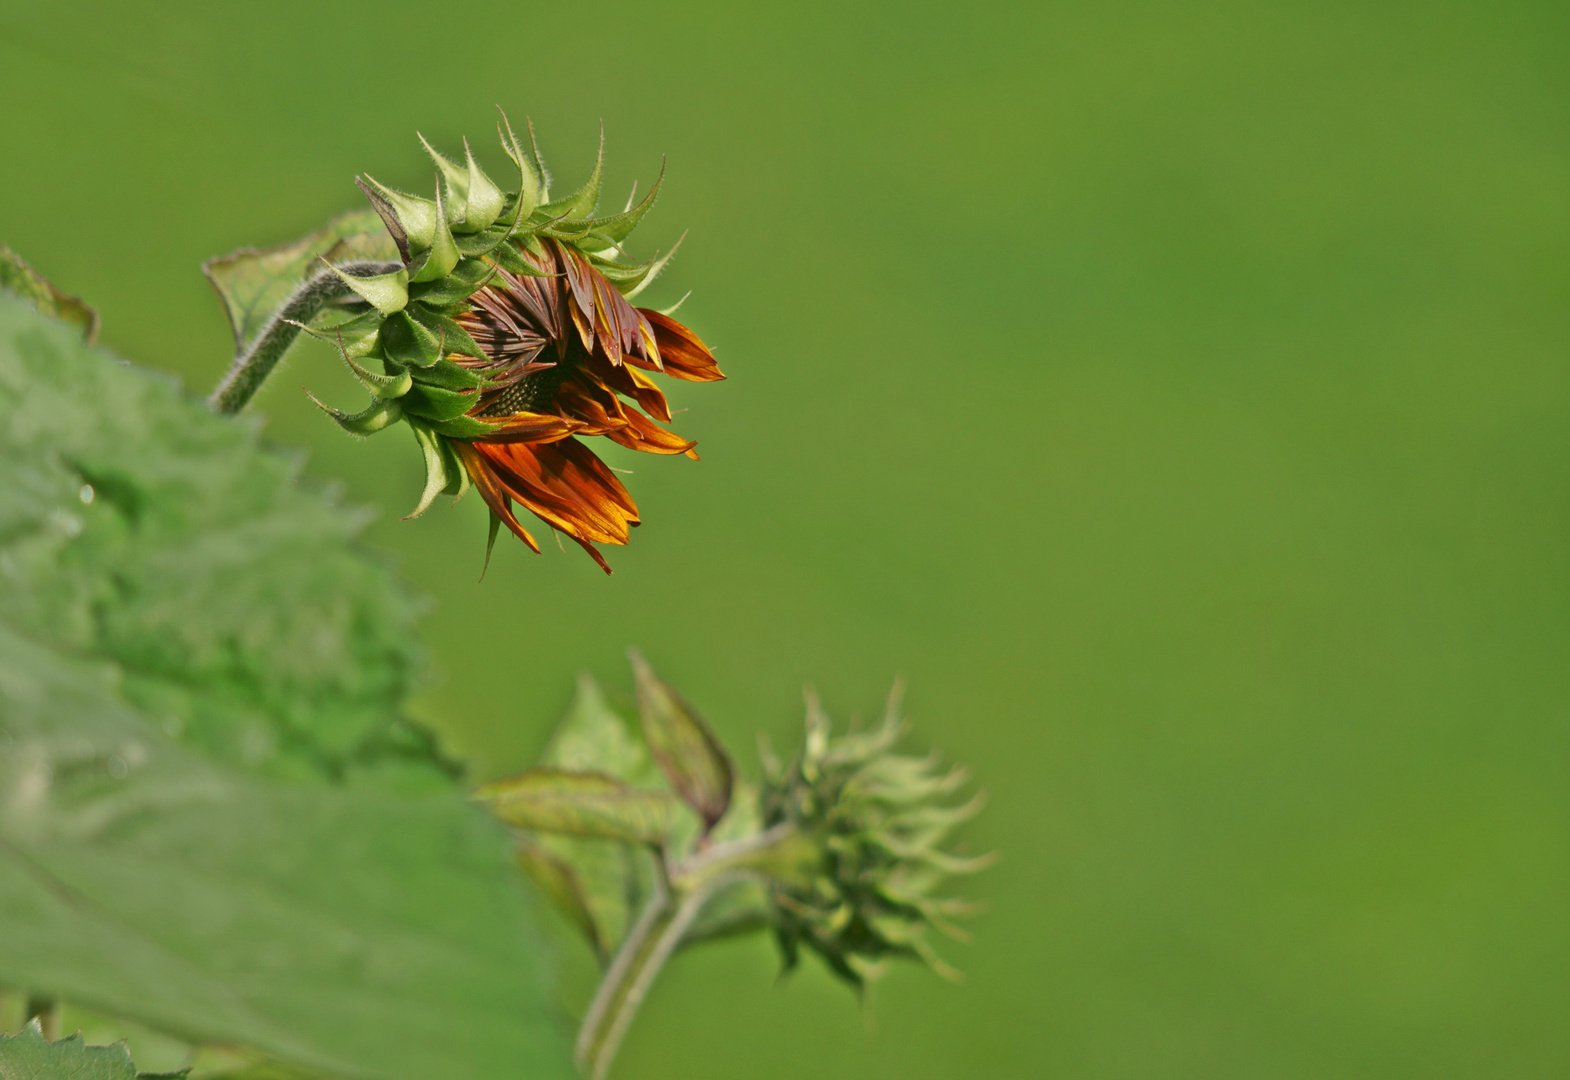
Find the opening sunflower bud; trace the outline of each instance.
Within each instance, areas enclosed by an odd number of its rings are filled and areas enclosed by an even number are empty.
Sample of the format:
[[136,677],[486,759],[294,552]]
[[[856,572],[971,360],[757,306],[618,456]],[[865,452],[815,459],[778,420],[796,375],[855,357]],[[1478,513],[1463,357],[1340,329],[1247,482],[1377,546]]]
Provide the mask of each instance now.
[[[242,354],[213,399],[220,411],[239,412],[301,330],[339,342],[355,373],[377,399],[363,412],[325,411],[353,434],[369,434],[404,419],[414,425],[429,474],[414,517],[440,492],[475,488],[490,510],[492,545],[501,524],[537,553],[541,548],[515,512],[519,506],[581,546],[609,574],[611,569],[595,544],[626,544],[641,516],[626,487],[583,440],[599,436],[635,451],[697,458],[696,443],[667,428],[673,415],[654,375],[702,383],[725,378],[700,337],[667,314],[630,303],[667,265],[671,254],[642,264],[622,263],[622,244],[653,203],[661,183],[620,213],[596,218],[604,151],[584,187],[553,203],[532,129],[527,151],[504,118],[498,130],[504,150],[519,172],[516,191],[503,191],[479,168],[466,142],[463,165],[422,143],[439,169],[434,201],[406,195],[368,178],[358,182],[382,228],[377,235],[351,235],[340,226],[328,251],[311,252],[318,269],[296,285],[249,341],[236,320]],[[254,302],[233,296],[233,256],[212,277],[231,312]],[[311,249],[306,245],[255,254],[260,261]],[[352,264],[332,259],[338,252],[355,257]]]

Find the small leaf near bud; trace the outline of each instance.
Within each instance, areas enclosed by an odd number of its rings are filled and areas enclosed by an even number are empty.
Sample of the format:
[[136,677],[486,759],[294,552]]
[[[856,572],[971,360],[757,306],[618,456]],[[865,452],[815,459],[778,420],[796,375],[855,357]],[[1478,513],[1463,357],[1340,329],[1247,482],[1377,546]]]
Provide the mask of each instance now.
[[422,452],[427,473],[426,483],[416,508],[402,520],[408,520],[421,515],[440,494],[451,491],[460,495],[467,486],[467,475],[442,438],[434,433],[427,425],[418,419],[410,418],[408,423]]
[[671,827],[674,802],[666,792],[634,788],[604,773],[537,767],[512,777],[482,785],[474,795],[499,819],[520,827],[578,836],[656,844],[664,841]]
[[717,738],[700,717],[674,690],[658,678],[636,649],[628,654],[634,670],[640,716],[645,737],[651,751],[677,793],[703,820],[706,833],[724,816],[730,801],[734,780],[734,771],[730,758]]

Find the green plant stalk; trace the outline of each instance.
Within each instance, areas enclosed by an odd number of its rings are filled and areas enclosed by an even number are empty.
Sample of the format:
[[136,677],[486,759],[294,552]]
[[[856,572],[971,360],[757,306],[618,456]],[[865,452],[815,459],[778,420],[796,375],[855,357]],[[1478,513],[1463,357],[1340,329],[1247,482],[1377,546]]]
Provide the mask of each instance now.
[[822,858],[818,846],[787,822],[757,835],[704,849],[671,868],[662,852],[656,851],[656,891],[610,966],[582,1023],[576,1050],[579,1068],[589,1080],[605,1080],[622,1040],[655,979],[705,905],[724,888],[747,879],[796,878]]
[[[243,410],[301,333],[301,324],[308,324],[327,304],[352,296],[351,288],[336,274],[324,269],[303,282],[288,299],[266,322],[249,345],[236,358],[231,368],[209,399],[209,405],[219,414],[234,414]],[[355,277],[371,276],[396,270],[402,264],[361,261],[343,265],[339,269]]]

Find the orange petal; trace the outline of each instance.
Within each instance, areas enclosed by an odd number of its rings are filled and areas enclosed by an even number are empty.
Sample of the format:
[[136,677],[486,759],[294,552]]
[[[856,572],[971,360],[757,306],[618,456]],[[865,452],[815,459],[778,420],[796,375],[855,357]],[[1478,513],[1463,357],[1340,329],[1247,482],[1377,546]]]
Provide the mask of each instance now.
[[617,396],[581,372],[572,378],[565,380],[556,391],[556,406],[563,414],[584,422],[583,435],[601,435],[627,426],[627,417]]
[[485,442],[520,442],[545,443],[557,441],[567,437],[586,426],[580,421],[566,416],[528,412],[520,412],[501,419],[497,428],[483,438]]
[[450,442],[457,452],[473,483],[488,507],[507,525],[509,529],[531,548],[535,553],[539,553],[540,548],[530,533],[520,525],[511,508],[510,501],[484,456],[477,452],[471,444],[455,440]]
[[637,508],[620,482],[582,443],[569,439],[555,445],[474,443],[477,450],[487,458],[505,492],[554,527],[576,539],[621,544],[627,543],[629,525],[638,524]]
[[638,309],[650,323],[666,373],[675,377],[693,381],[716,381],[724,378],[710,350],[693,332],[675,320],[651,309]]
[[637,401],[645,411],[667,423],[672,419],[667,400],[663,393],[652,379],[630,366],[611,367],[601,356],[592,356],[587,364],[588,372],[602,385]]
[[655,423],[655,422],[629,406],[623,410],[628,422],[627,427],[605,433],[605,437],[619,444],[638,451],[669,455],[689,454],[696,445],[694,441],[687,440]]

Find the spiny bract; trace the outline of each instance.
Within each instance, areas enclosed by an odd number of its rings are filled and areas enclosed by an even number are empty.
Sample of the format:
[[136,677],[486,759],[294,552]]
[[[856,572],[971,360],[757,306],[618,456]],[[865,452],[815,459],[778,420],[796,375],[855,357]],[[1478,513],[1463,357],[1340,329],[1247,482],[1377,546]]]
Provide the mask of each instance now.
[[950,921],[975,909],[970,901],[935,896],[935,891],[950,875],[974,873],[991,863],[992,857],[962,858],[940,848],[953,829],[981,809],[980,795],[959,807],[939,804],[968,780],[961,768],[937,773],[933,757],[918,758],[890,753],[906,728],[898,715],[899,687],[895,687],[882,725],[871,731],[830,738],[830,723],[814,695],[807,698],[806,746],[786,768],[765,752],[767,778],[761,806],[766,827],[788,822],[817,841],[824,858],[810,885],[777,883],[773,886],[774,928],[788,968],[795,966],[802,943],[820,954],[836,973],[858,987],[881,974],[883,956],[915,956],[946,977],[958,974],[938,957],[925,937],[930,927],[962,940],[966,935]]

